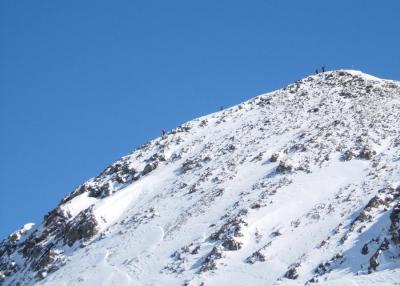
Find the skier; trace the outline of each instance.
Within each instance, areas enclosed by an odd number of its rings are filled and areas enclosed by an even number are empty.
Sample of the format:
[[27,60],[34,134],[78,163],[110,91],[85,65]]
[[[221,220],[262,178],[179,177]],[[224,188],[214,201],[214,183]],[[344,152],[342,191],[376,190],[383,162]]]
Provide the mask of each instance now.
[[166,130],[162,129],[161,132],[162,130],[162,136],[166,135]]
[[325,66],[322,66],[322,72],[325,72]]
[[315,71],[315,74],[318,74],[319,72],[317,68]]

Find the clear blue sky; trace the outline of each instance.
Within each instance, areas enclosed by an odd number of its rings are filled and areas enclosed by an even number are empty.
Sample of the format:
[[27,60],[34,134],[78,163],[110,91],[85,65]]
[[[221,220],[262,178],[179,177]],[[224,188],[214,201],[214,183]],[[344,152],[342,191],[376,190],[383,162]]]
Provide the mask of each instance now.
[[159,135],[162,128],[170,129],[190,119],[216,111],[221,106],[231,106],[264,92],[274,90],[311,73],[322,64],[330,68],[355,68],[385,78],[400,79],[400,1],[337,0],[333,1],[310,0],[194,1],[132,1],[116,1],[2,0],[0,7],[0,239],[29,221],[40,222],[45,213],[55,207],[62,197],[73,190],[77,185],[96,175],[107,165],[131,151],[137,146]]

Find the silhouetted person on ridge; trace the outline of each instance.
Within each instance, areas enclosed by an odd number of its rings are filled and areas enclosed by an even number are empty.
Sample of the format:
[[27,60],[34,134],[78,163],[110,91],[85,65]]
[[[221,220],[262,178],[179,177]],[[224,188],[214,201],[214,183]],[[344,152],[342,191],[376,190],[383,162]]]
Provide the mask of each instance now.
[[325,72],[325,66],[322,66],[322,72]]
[[317,68],[315,71],[315,74],[318,74],[319,72]]
[[162,135],[163,137],[166,133],[167,132],[163,129],[160,131],[162,131]]

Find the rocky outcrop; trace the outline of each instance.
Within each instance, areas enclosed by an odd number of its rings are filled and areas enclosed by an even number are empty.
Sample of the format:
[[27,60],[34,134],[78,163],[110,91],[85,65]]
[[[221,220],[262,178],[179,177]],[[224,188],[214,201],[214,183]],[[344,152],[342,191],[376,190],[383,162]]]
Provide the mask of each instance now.
[[393,209],[390,215],[390,222],[391,220],[390,227],[390,232],[392,240],[396,245],[400,245],[400,201]]
[[72,220],[67,223],[63,231],[58,234],[58,238],[62,238],[67,245],[72,246],[76,242],[82,240],[87,240],[91,238],[98,233],[98,223],[92,212],[93,207],[86,209],[80,213]]
[[199,271],[200,273],[205,272],[212,270],[216,270],[217,268],[216,260],[217,262],[217,260],[222,258],[222,248],[217,246],[215,246],[204,259]]
[[147,163],[142,172],[142,175],[146,175],[148,174],[157,168],[158,164],[157,162],[153,162],[151,163]]
[[71,216],[71,215],[60,207],[57,207],[44,216],[44,226],[49,228],[54,231],[57,228],[61,226],[65,225]]
[[298,268],[302,265],[300,263],[296,263],[291,266],[290,266],[288,270],[284,275],[284,277],[289,279],[294,280],[298,278],[299,276],[297,269]]
[[285,161],[281,161],[276,169],[276,172],[281,174],[288,173],[292,172],[294,169],[294,167],[289,162]]
[[242,246],[243,243],[237,241],[235,238],[231,237],[227,237],[223,242],[222,245],[224,248],[228,250],[233,251],[239,250]]
[[251,264],[253,264],[257,262],[262,262],[266,261],[266,258],[264,254],[259,250],[253,253],[248,257],[246,258],[245,262]]

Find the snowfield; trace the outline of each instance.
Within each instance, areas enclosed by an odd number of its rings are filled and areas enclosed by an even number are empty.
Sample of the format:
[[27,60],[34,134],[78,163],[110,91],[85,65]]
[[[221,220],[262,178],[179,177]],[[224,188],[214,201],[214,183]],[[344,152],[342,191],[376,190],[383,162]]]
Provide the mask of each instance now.
[[97,285],[331,285],[400,285],[400,82],[380,79],[357,71],[339,70],[310,76],[279,90],[259,96],[231,108],[190,121],[142,146],[105,169],[102,173],[79,186],[44,217],[43,223],[37,225],[27,224],[0,243],[0,285]]

